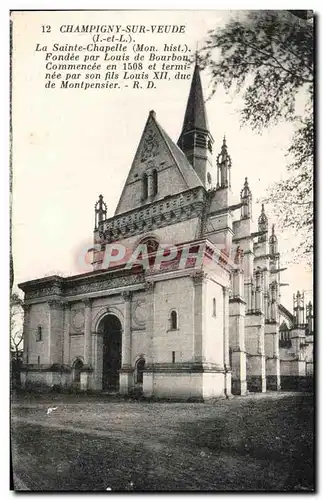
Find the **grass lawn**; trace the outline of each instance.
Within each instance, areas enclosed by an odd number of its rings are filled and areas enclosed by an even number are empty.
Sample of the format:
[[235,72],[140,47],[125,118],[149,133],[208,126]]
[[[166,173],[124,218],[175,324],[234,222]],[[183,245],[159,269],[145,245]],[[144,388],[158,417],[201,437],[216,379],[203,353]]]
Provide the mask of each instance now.
[[[222,491],[227,490],[250,491],[314,491],[313,468],[314,453],[313,446],[313,396],[306,394],[268,393],[217,401],[213,404],[123,401],[106,396],[44,395],[21,396],[13,398],[11,411],[12,425],[11,437],[12,447],[13,471],[17,478],[16,489],[21,489],[21,483],[31,490],[54,491],[101,491],[109,488],[113,490],[168,491]],[[47,415],[49,406],[57,406],[57,410]]]

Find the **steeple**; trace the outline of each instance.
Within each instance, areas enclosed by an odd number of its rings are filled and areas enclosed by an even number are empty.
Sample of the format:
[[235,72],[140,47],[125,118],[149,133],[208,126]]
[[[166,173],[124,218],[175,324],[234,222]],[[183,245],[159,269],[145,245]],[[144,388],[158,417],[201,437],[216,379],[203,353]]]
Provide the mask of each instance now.
[[212,166],[211,162],[212,146],[214,141],[209,129],[204,101],[199,67],[196,61],[189,95],[181,134],[177,144],[182,150],[193,167],[199,176],[205,187],[209,188],[212,187]]
[[190,131],[194,129],[197,129],[205,131],[209,130],[206,112],[205,108],[202,88],[199,67],[197,61],[195,66],[189,95],[182,129],[182,134]]

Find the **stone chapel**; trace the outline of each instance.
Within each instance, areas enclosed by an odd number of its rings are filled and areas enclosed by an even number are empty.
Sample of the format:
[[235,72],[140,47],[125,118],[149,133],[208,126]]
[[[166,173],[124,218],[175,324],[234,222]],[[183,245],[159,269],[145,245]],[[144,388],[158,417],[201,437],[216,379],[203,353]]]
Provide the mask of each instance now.
[[[270,231],[264,205],[258,217],[258,227],[253,229],[251,188],[246,177],[239,196],[235,198],[231,190],[231,171],[233,167],[225,137],[221,146],[217,147],[210,131],[204,102],[199,67],[195,64],[181,135],[175,144],[158,122],[154,111],[149,112],[140,142],[113,217],[107,218],[107,208],[101,195],[95,206],[95,221],[93,247],[93,272],[68,277],[50,276],[19,284],[24,293],[24,347],[22,385],[39,388],[56,386],[84,391],[102,391],[126,394],[140,393],[145,397],[168,398],[200,401],[233,395],[244,395],[249,391],[279,390],[285,376],[297,381],[306,375],[306,361],[302,364],[297,356],[287,356],[281,373],[280,344],[285,334],[281,327],[282,319],[288,321],[288,337],[298,346],[306,343],[305,321],[295,324],[295,317],[280,304],[281,265],[274,225]],[[110,265],[106,265],[106,251],[112,246],[125,249],[122,260],[110,259]],[[141,265],[137,248],[147,247],[149,267]],[[135,253],[138,258],[132,266],[127,265]],[[163,265],[153,266],[157,259]]]

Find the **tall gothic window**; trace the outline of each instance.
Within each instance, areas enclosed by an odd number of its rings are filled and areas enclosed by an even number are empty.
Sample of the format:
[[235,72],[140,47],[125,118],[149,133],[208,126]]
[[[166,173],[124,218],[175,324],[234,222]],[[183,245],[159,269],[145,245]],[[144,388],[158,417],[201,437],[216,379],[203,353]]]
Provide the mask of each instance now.
[[171,312],[170,318],[171,322],[171,328],[172,330],[176,330],[178,327],[178,316],[176,311],[174,310],[172,311]]
[[42,339],[42,327],[40,326],[37,327],[37,332],[36,341],[41,341]]
[[142,179],[142,199],[145,200],[148,198],[148,177],[146,173],[144,173]]
[[157,194],[158,190],[158,174],[156,169],[154,169],[152,173],[153,179],[153,196],[155,196]]

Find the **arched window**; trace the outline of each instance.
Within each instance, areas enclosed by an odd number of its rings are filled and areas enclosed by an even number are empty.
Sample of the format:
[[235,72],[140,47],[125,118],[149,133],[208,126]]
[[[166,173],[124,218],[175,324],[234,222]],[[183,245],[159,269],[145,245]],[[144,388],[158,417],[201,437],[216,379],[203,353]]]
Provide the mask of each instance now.
[[137,362],[136,367],[136,383],[138,384],[142,384],[143,382],[143,375],[145,367],[145,360],[144,358],[140,358]]
[[174,310],[172,311],[171,312],[170,318],[171,322],[171,328],[172,330],[176,330],[178,327],[178,319],[177,312]]
[[135,249],[136,248],[140,245],[146,245],[147,251],[148,255],[149,254],[157,252],[159,245],[159,241],[152,237],[147,237],[143,239],[136,245]]
[[148,177],[146,173],[144,173],[142,179],[142,199],[145,200],[148,198]]
[[158,174],[156,169],[154,169],[152,173],[153,179],[153,196],[155,196],[157,194],[158,190]]
[[39,326],[37,328],[37,334],[36,341],[41,341],[42,339],[42,328],[43,327]]
[[81,371],[83,367],[83,363],[81,359],[77,358],[73,364],[73,379],[74,383],[80,383],[80,379]]

